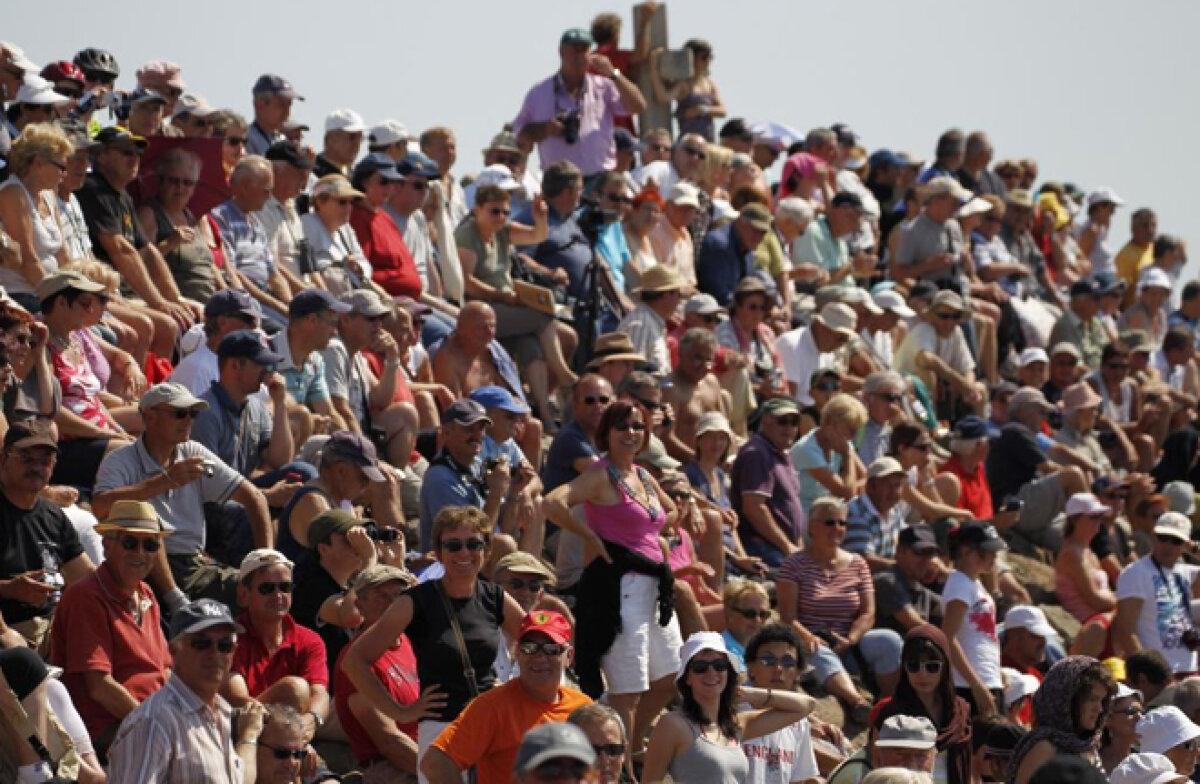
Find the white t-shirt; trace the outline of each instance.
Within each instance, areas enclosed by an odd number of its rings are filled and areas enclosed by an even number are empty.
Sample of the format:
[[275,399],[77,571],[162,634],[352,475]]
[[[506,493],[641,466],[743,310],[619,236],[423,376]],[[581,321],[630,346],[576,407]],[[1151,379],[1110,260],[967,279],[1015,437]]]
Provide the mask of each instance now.
[[955,328],[946,339],[940,337],[933,326],[925,321],[916,325],[905,337],[895,353],[895,369],[901,372],[920,376],[923,372],[916,366],[916,358],[920,352],[927,351],[942,359],[950,368],[959,373],[974,370],[975,364],[961,330]]
[[814,401],[810,393],[811,377],[816,370],[836,366],[836,357],[833,352],[823,353],[818,350],[809,327],[799,327],[783,334],[776,340],[776,350],[782,362],[786,379],[796,385],[795,399],[804,406],[814,405]]
[[1143,600],[1135,631],[1143,648],[1161,651],[1176,672],[1194,672],[1198,669],[1197,655],[1182,644],[1181,638],[1185,630],[1193,626],[1189,613],[1192,586],[1200,571],[1200,567],[1177,563],[1172,570],[1160,569],[1149,555],[1136,561],[1123,570],[1117,581],[1116,594],[1118,600],[1137,598]]
[[802,719],[794,724],[767,735],[743,742],[742,747],[748,763],[748,772],[745,780],[747,784],[789,784],[820,776],[812,746],[810,725],[807,719]]
[[[990,689],[1003,689],[1000,646],[996,630],[996,604],[980,582],[969,578],[962,572],[955,570],[947,580],[942,595],[942,603],[947,612],[952,601],[964,602],[968,608],[956,637],[968,661],[985,686]],[[955,688],[969,688],[968,682],[954,669],[953,680]]]

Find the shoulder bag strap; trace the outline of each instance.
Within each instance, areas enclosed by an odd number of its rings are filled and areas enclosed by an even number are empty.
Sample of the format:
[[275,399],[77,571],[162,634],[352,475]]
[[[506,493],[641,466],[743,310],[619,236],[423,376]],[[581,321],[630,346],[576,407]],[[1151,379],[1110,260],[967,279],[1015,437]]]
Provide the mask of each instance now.
[[435,583],[452,630],[455,636],[469,689],[472,697],[478,696],[479,692],[475,671],[472,664],[457,616],[445,591],[441,580],[439,579]]

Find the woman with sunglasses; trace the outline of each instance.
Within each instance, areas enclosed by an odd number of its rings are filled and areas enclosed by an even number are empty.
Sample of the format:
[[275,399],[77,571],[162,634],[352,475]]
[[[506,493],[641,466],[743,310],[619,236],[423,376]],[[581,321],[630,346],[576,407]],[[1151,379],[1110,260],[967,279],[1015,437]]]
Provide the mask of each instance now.
[[842,390],[842,371],[835,367],[816,369],[812,374],[810,382],[809,394],[813,399],[813,405],[807,406],[801,406],[799,436],[805,436],[821,424],[821,411],[831,398]]
[[1147,473],[1157,461],[1158,442],[1155,434],[1166,432],[1157,426],[1161,421],[1164,425],[1167,418],[1157,406],[1143,406],[1143,393],[1135,379],[1130,376],[1130,349],[1121,342],[1113,342],[1106,345],[1102,351],[1100,367],[1084,378],[1101,397],[1099,412],[1117,427],[1121,428],[1126,436],[1133,444],[1138,456],[1138,463],[1129,467]]
[[[745,784],[749,766],[741,743],[793,725],[810,714],[817,703],[812,698],[792,690],[738,686],[738,674],[720,635],[714,632],[698,632],[685,642],[675,680],[681,700],[680,707],[659,719],[649,740],[641,781],[652,784],[664,781],[668,775],[676,782],[704,782],[714,784]],[[743,703],[748,710],[738,710]]]
[[1033,698],[1034,727],[1016,746],[1008,769],[1007,784],[1026,784],[1037,769],[1053,757],[1061,755],[1078,755],[1097,768],[1102,767],[1099,751],[1102,734],[1112,708],[1112,701],[1117,692],[1117,685],[1105,665],[1088,656],[1068,656],[1051,667]]
[[[112,407],[135,403],[147,389],[147,382],[144,374],[131,354],[109,342],[115,336],[109,329],[111,323],[105,310],[93,308],[87,311],[81,328],[76,334],[81,338],[85,355],[95,374],[105,390],[102,394],[106,403]],[[90,281],[105,286],[100,295],[112,299],[118,291],[120,278],[117,272],[111,267],[96,261],[90,261],[76,267]]]
[[221,151],[223,169],[227,180],[239,160],[246,155],[246,145],[249,125],[244,117],[230,110],[223,110],[212,115],[212,136],[223,139]]
[[1099,751],[1104,770],[1110,774],[1132,751],[1139,741],[1137,730],[1137,724],[1143,713],[1143,695],[1138,691],[1118,682],[1111,709],[1104,726]]
[[[487,514],[474,507],[447,507],[437,514],[432,530],[433,552],[444,571],[442,577],[421,583],[395,600],[379,620],[356,638],[342,657],[342,669],[373,708],[399,723],[418,721],[418,765],[432,741],[465,708],[470,699],[494,686],[492,667],[504,638],[517,639],[525,613],[517,602],[498,585],[479,579],[489,549],[492,526]],[[372,665],[391,647],[402,633],[407,635],[412,644],[423,694],[412,706],[400,707],[372,670]]]
[[222,286],[215,268],[214,257],[197,218],[188,208],[197,186],[202,168],[200,157],[185,148],[174,148],[163,155],[154,163],[158,187],[153,198],[143,203],[138,210],[138,218],[144,232],[155,244],[165,261],[182,296],[204,303]]
[[929,718],[938,730],[937,753],[933,775],[935,781],[951,784],[971,784],[971,705],[956,695],[952,681],[947,640],[942,631],[930,623],[911,628],[906,635],[901,655],[903,666],[893,698],[884,704],[877,717],[876,732],[887,717],[904,715]]
[[894,630],[875,628],[875,595],[870,570],[862,556],[848,552],[841,547],[846,531],[846,504],[839,498],[824,496],[813,501],[808,517],[808,542],[806,548],[790,555],[780,567],[777,582],[778,608],[781,619],[796,631],[814,667],[816,678],[823,688],[842,702],[855,722],[865,724],[872,706],[854,686],[847,671],[849,667],[857,668],[857,658],[863,659],[883,695],[891,695],[899,677],[902,640]]
[[949,520],[965,522],[974,518],[970,511],[956,506],[962,489],[959,480],[952,473],[939,471],[933,453],[933,442],[925,428],[913,420],[902,420],[893,425],[887,451],[888,455],[897,459],[908,474],[909,480],[901,489],[901,500],[907,503],[921,519],[929,521]]
[[11,297],[31,312],[37,313],[36,285],[42,278],[70,262],[64,244],[56,191],[67,170],[67,160],[74,152],[71,142],[59,128],[50,124],[37,123],[27,127],[13,143],[8,158],[11,175],[0,187],[0,227],[20,250],[19,261],[14,265],[7,263],[0,267],[0,284]]
[[[671,676],[678,665],[678,652],[681,642],[678,620],[672,611],[673,580],[660,535],[669,517],[677,514],[674,502],[645,469],[634,465],[635,456],[647,445],[650,433],[644,409],[633,403],[622,400],[611,403],[602,416],[596,430],[595,445],[607,455],[568,484],[561,486],[546,497],[544,507],[547,519],[584,539],[584,572],[578,583],[578,595],[590,598],[577,606],[576,670],[583,690],[595,697],[607,691],[609,703],[619,712],[630,731],[631,747],[636,755],[650,722],[674,696]],[[572,512],[582,506],[582,520]]]
[[1073,495],[1067,502],[1064,541],[1055,561],[1055,594],[1062,606],[1082,625],[1071,647],[1071,652],[1098,657],[1112,655],[1109,632],[1117,601],[1108,577],[1091,545],[1109,514],[1108,508],[1093,495],[1089,493]]
[[11,379],[9,385],[2,390],[4,419],[9,423],[33,417],[54,418],[63,398],[61,387],[52,369],[45,349],[48,339],[48,331],[44,324],[38,322],[24,309],[12,304],[0,304],[0,343],[4,348],[11,366]]
[[782,371],[783,362],[776,348],[776,335],[766,321],[773,304],[765,283],[754,274],[738,282],[728,319],[716,326],[715,333],[720,345],[746,358],[752,387],[755,393],[762,398],[785,396],[787,392],[786,380]]

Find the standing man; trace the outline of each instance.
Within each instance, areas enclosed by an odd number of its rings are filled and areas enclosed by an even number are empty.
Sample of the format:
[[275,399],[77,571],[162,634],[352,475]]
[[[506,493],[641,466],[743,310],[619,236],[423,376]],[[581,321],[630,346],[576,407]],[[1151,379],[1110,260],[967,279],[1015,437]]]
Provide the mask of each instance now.
[[258,78],[252,89],[254,118],[247,135],[246,155],[264,155],[273,143],[285,140],[283,129],[289,118],[293,100],[304,100],[287,80],[275,74],[264,74]]
[[804,525],[804,515],[800,499],[799,480],[789,458],[789,451],[796,439],[800,420],[800,411],[795,401],[787,398],[772,398],[761,407],[762,418],[759,430],[739,451],[731,471],[731,498],[738,517],[738,532],[747,554],[759,557],[772,568],[778,568],[786,557],[799,549],[798,544]]
[[1114,261],[1118,277],[1126,283],[1127,290],[1124,306],[1128,307],[1134,303],[1141,271],[1153,263],[1153,248],[1157,233],[1157,216],[1150,208],[1141,208],[1131,214],[1130,238],[1126,245],[1118,252]]
[[172,675],[165,685],[130,714],[121,725],[109,753],[109,777],[114,782],[199,781],[235,784],[256,780],[257,742],[263,728],[264,708],[257,702],[250,703],[238,717],[236,739],[233,734],[231,706],[218,693],[228,676],[239,633],[245,631],[232,618],[226,605],[204,598],[173,614],[170,627],[170,651],[172,655]]
[[318,179],[328,174],[337,173],[349,178],[355,161],[358,157],[366,127],[362,117],[352,109],[344,108],[333,111],[326,117],[324,125],[324,145],[322,151],[316,156],[313,174]]
[[616,154],[613,134],[615,117],[639,114],[645,109],[645,100],[640,90],[603,55],[588,53],[594,43],[590,32],[573,27],[562,34],[559,45],[560,67],[559,72],[530,88],[513,125],[520,147],[527,152],[537,143],[542,170],[561,160],[571,160],[589,179],[616,166]]

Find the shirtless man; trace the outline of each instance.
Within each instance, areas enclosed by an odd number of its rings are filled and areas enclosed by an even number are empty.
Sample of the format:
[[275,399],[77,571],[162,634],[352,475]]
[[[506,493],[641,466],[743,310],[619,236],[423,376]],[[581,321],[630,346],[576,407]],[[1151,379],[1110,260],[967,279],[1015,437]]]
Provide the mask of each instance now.
[[[496,339],[496,317],[492,308],[484,302],[471,301],[460,310],[455,329],[437,349],[431,360],[434,380],[449,389],[456,398],[466,397],[470,391],[483,386],[494,385],[503,387],[520,400],[525,400],[515,363]],[[528,459],[536,466],[541,455],[542,421],[532,417],[518,443]]]
[[664,401],[672,406],[676,414],[674,425],[666,440],[666,446],[671,456],[686,464],[695,458],[696,427],[701,414],[712,411],[719,411],[727,417],[730,415],[731,401],[729,392],[723,390],[719,381],[712,371],[717,349],[717,339],[712,331],[698,328],[687,331],[680,340],[678,362],[670,377],[674,385],[664,391]]

